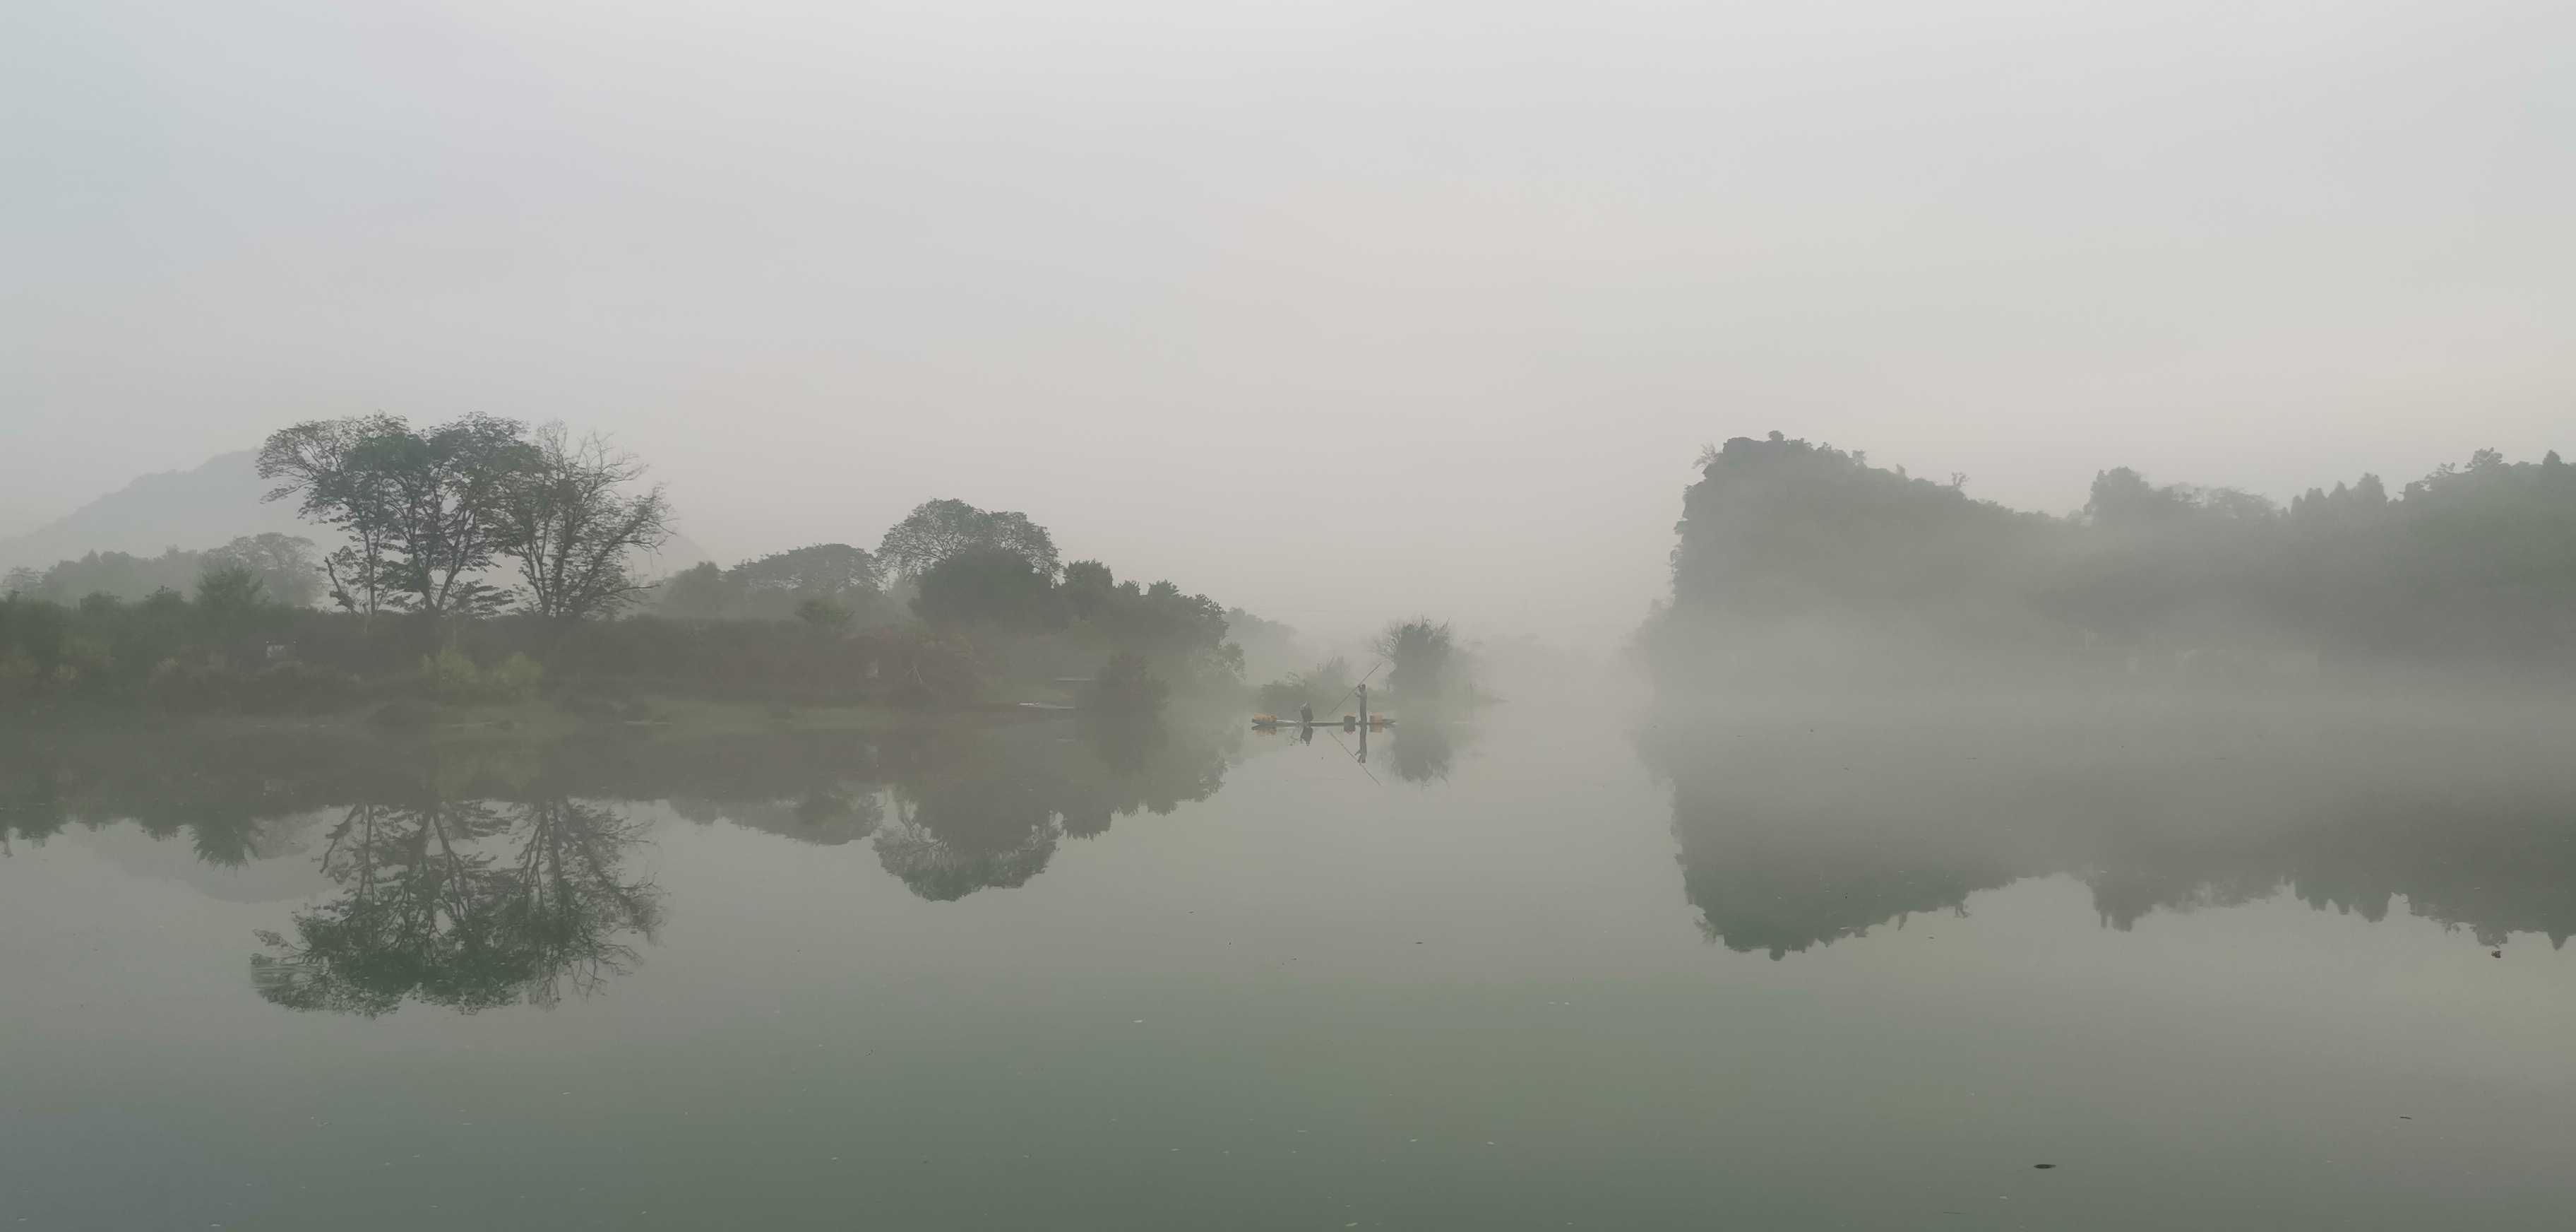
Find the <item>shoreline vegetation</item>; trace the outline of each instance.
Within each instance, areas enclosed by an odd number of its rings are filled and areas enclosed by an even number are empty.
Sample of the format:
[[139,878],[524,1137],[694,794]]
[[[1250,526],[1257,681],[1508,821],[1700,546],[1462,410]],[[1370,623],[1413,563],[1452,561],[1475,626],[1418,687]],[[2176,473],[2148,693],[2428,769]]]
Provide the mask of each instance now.
[[[1481,705],[1473,657],[1449,624],[1424,616],[1390,623],[1366,651],[1313,662],[1286,628],[1163,581],[1120,580],[1103,561],[1061,561],[1050,531],[1024,514],[932,499],[886,530],[873,550],[834,541],[648,579],[637,568],[671,536],[672,510],[642,464],[603,439],[478,415],[427,429],[382,415],[300,424],[273,434],[257,455],[273,501],[294,501],[315,537],[262,534],[201,552],[101,553],[8,574],[0,592],[0,722],[367,721],[389,730],[670,723],[886,725],[901,716],[1041,711],[1136,717],[1176,706],[1338,717],[1364,682],[1385,707]],[[2517,464],[2488,449],[2392,491],[2373,474],[2279,504],[2242,491],[2155,484],[2126,467],[2097,473],[2086,508],[2063,517],[2011,509],[1849,452],[1773,433],[1707,449],[1676,529],[1669,592],[1634,638],[1635,659],[1665,693],[1792,687],[2196,680],[2234,686],[2296,680],[2561,684],[2576,670],[2576,472],[2555,454]],[[1257,686],[1246,679],[1248,641],[1271,663],[1312,662]]]
[[2107,679],[2236,683],[2309,679],[2563,683],[2576,669],[2576,471],[2552,451],[2536,462],[2511,463],[2490,449],[2391,491],[2375,474],[2299,495],[2285,507],[2245,491],[2156,484],[2127,467],[2097,473],[2085,509],[2060,518],[1966,496],[1963,475],[1941,483],[1870,465],[1866,456],[1771,433],[1764,441],[1739,436],[1703,453],[1671,554],[1672,590],[1636,637],[1637,658],[1668,692],[1788,684]]
[[[1109,716],[1148,716],[1175,704],[1200,710],[1286,696],[1332,705],[1322,686],[1355,683],[1343,658],[1253,690],[1244,680],[1248,639],[1275,662],[1298,656],[1293,631],[1163,581],[1120,580],[1102,561],[1060,561],[1051,534],[1024,514],[928,500],[884,533],[876,549],[821,542],[724,567],[704,562],[662,578],[644,578],[638,565],[671,537],[673,511],[640,462],[602,439],[480,415],[425,429],[381,415],[300,424],[272,435],[257,455],[270,501],[293,501],[315,537],[266,534],[207,551],[140,557],[108,552],[9,574],[0,592],[0,722],[356,722],[410,732],[472,726],[550,730],[586,724],[741,726],[788,723],[873,727],[935,715],[1028,713],[1030,706]],[[1377,648],[1392,670],[1375,686],[1412,703],[1476,695],[1451,629],[1426,617],[1390,626]]]

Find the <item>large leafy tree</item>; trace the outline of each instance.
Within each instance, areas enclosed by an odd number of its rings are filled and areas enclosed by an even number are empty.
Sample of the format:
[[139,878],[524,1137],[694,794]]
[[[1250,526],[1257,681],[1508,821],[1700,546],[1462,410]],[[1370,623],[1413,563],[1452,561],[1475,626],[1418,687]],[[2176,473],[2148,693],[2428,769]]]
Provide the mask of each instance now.
[[914,612],[930,624],[956,626],[987,624],[1028,633],[1062,627],[1070,615],[1047,573],[1021,553],[997,545],[973,544],[951,553],[920,575]]
[[511,592],[480,579],[510,540],[509,497],[523,474],[536,468],[537,452],[519,421],[474,414],[428,431],[372,436],[358,445],[355,462],[361,471],[380,475],[394,496],[394,583],[404,606],[435,615],[478,615],[508,605]]
[[886,533],[877,557],[899,577],[917,580],[935,566],[961,550],[978,546],[999,548],[1019,555],[1051,581],[1058,567],[1058,553],[1047,530],[1019,512],[986,511],[952,498],[924,502]]
[[885,569],[873,554],[845,543],[822,543],[776,553],[723,569],[707,562],[674,575],[666,584],[662,609],[668,615],[690,617],[743,617],[759,619],[784,619],[802,612],[839,612],[845,619],[865,609],[880,592]]
[[802,598],[842,599],[876,591],[880,587],[885,570],[873,554],[847,544],[825,543],[789,550],[746,562],[731,571],[745,591],[754,594],[770,592]]
[[329,558],[336,595],[344,606],[371,611],[380,603],[437,615],[475,615],[507,605],[512,594],[481,579],[511,539],[510,497],[525,475],[537,469],[541,452],[518,421],[476,414],[420,432],[399,417],[381,415],[298,424],[270,436],[257,462],[262,477],[279,481],[267,499],[301,496],[303,515],[350,535],[350,548]]
[[303,422],[272,434],[263,444],[256,461],[258,475],[275,483],[263,498],[270,501],[299,497],[301,517],[338,531],[347,541],[322,559],[332,600],[344,609],[369,617],[385,606],[389,584],[389,549],[395,533],[394,494],[382,474],[355,465],[359,446],[370,438],[408,432],[408,426],[398,417],[379,415]]
[[310,606],[318,596],[320,585],[312,540],[271,532],[253,536],[242,536],[204,554],[208,566],[229,562],[239,564],[257,578],[266,594],[276,602],[298,608]]

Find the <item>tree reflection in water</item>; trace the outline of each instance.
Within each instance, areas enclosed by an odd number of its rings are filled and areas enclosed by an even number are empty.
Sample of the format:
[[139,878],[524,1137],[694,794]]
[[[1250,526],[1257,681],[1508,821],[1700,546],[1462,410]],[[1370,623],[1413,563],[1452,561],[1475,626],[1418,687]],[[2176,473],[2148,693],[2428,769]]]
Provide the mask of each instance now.
[[1928,912],[1961,912],[1972,894],[2036,876],[2069,875],[2088,884],[2102,925],[2126,931],[2147,915],[2253,902],[2285,889],[2312,906],[2382,919],[2401,896],[2412,914],[2465,930],[2490,949],[2517,932],[2541,933],[2557,946],[2576,933],[2576,777],[2565,754],[2576,725],[2557,705],[2402,706],[2377,709],[2322,697],[2246,704],[2148,699],[1781,701],[1659,716],[1638,735],[1642,758],[1669,782],[1684,890],[1712,941],[1778,958]]
[[585,995],[633,967],[638,955],[629,938],[649,941],[660,916],[660,891],[649,882],[629,879],[622,866],[642,834],[629,817],[604,805],[556,797],[515,804],[437,799],[406,805],[367,803],[352,806],[329,836],[322,867],[347,890],[340,898],[293,916],[292,937],[265,931],[259,936],[270,952],[251,958],[255,985],[266,1000],[292,1008],[380,1016],[410,999],[469,1012],[518,1002],[552,1007],[567,989]]
[[1453,769],[1463,736],[1472,735],[1473,730],[1437,715],[1399,724],[1389,732],[1384,765],[1400,780],[1423,785],[1447,781]]
[[872,839],[881,865],[920,897],[948,901],[987,888],[1020,886],[1044,870],[1061,842],[1104,835],[1116,818],[1142,810],[1163,814],[1217,792],[1242,736],[1229,715],[1196,720],[1075,721],[996,726],[939,725],[886,733],[793,729],[675,739],[611,728],[550,742],[471,738],[391,742],[359,732],[53,732],[0,746],[0,855],[64,830],[132,822],[154,837],[185,837],[203,862],[229,867],[319,847],[321,869],[342,888],[333,900],[294,913],[283,931],[263,932],[251,969],[259,994],[278,1005],[375,1016],[411,1001],[469,1011],[587,994],[636,966],[661,917],[661,890],[625,868],[648,828],[615,801],[666,801],[685,820],[729,823],[822,846]]
[[1143,810],[1165,816],[1183,802],[1207,798],[1221,788],[1227,756],[1240,736],[1230,726],[1175,729],[1151,719],[1024,727],[980,733],[968,739],[927,739],[897,744],[886,750],[899,813],[875,839],[882,866],[923,898],[950,901],[981,889],[1021,886],[1046,867],[1063,838],[1092,838],[1107,832],[1114,818]]

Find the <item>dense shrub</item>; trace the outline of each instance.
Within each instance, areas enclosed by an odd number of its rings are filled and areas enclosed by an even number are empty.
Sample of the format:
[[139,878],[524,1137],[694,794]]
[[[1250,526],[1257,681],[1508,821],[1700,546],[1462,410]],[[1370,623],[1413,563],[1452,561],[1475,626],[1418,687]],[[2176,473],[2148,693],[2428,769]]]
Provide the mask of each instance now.
[[1081,709],[1111,714],[1144,714],[1160,711],[1167,704],[1170,690],[1166,683],[1154,678],[1146,661],[1138,655],[1121,653],[1112,657],[1096,678],[1085,685],[1078,696]]

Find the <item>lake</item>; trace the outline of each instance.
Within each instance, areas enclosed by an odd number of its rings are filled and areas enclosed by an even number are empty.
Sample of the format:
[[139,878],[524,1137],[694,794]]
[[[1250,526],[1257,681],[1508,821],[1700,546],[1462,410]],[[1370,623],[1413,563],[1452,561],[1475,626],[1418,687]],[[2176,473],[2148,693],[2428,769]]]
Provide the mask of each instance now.
[[1229,717],[1134,726],[1065,719],[889,732],[778,729],[703,736],[633,727],[541,744],[470,735],[412,743],[354,731],[10,737],[0,767],[0,1207],[27,1229],[760,1229],[2567,1228],[2576,1216],[2576,957],[2576,722],[2544,702],[2274,694],[1759,699],[1662,708],[1579,693],[1405,719],[1392,733],[1254,734]]

